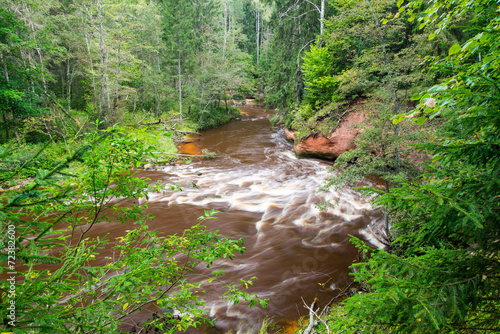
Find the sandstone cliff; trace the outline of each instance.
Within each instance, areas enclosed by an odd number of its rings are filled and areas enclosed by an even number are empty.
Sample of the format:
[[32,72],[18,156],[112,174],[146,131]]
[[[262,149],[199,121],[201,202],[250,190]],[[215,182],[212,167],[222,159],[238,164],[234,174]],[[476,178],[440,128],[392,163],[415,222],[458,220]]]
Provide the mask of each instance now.
[[338,156],[347,151],[356,148],[352,141],[358,133],[358,131],[354,126],[362,122],[365,117],[363,111],[354,111],[347,115],[336,128],[333,133],[326,137],[324,135],[320,134],[311,135],[297,143],[297,135],[292,131],[285,128],[285,134],[288,140],[294,141],[294,148],[295,152],[298,157],[316,157],[331,160],[335,160]]

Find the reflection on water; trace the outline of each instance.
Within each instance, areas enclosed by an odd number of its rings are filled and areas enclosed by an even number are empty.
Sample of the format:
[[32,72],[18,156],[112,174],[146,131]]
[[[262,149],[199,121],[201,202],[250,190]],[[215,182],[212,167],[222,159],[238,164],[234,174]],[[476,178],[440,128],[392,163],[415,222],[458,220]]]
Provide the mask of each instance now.
[[178,149],[179,153],[185,154],[196,155],[201,155],[202,153],[201,149],[199,145],[197,145],[197,141],[199,140],[198,136],[194,134],[188,134],[185,139],[185,142],[179,145],[178,144]]
[[[357,256],[356,249],[349,243],[349,235],[358,236],[379,246],[369,231],[369,227],[381,225],[382,216],[371,207],[368,201],[359,198],[359,194],[351,190],[340,192],[330,191],[318,193],[317,189],[328,175],[329,163],[313,159],[296,159],[290,143],[286,141],[282,129],[272,129],[268,119],[270,115],[257,107],[243,107],[242,119],[204,132],[200,139],[184,145],[180,148],[182,153],[199,154],[205,148],[217,152],[219,159],[199,161],[189,165],[172,167],[160,172],[149,172],[142,175],[167,183],[180,185],[183,190],[151,195],[149,201],[149,212],[157,217],[150,228],[167,233],[177,233],[193,225],[204,210],[215,208],[220,211],[218,220],[207,221],[208,227],[226,236],[245,239],[246,253],[232,260],[219,260],[209,271],[226,268],[225,282],[236,281],[257,276],[258,280],[249,292],[271,299],[266,309],[255,307],[250,309],[244,304],[231,305],[219,298],[222,289],[220,283],[207,284],[208,307],[211,316],[217,318],[216,328],[221,332],[232,330],[246,331],[258,328],[261,321],[266,317],[271,317],[278,321],[288,321],[290,330],[297,324],[291,321],[308,312],[303,303],[310,303],[318,296],[320,304],[325,305],[350,281],[348,267]],[[314,205],[321,201],[329,201],[337,203],[326,212],[322,212]],[[205,274],[210,272],[200,268],[198,273]]]

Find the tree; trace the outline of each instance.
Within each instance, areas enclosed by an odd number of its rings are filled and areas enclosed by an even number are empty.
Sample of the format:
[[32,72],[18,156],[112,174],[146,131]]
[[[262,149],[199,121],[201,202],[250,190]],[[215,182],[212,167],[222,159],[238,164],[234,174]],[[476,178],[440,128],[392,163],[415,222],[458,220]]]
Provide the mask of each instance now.
[[[50,142],[29,161],[17,169],[2,174],[0,181],[1,186],[25,168],[37,169],[37,176],[22,190],[10,190],[1,194],[0,213],[2,217],[0,242],[5,245],[0,254],[0,272],[9,274],[9,279],[0,282],[0,300],[3,306],[0,312],[0,329],[21,332],[52,333],[99,332],[103,333],[116,332],[123,318],[150,303],[189,315],[178,319],[167,312],[158,318],[149,320],[152,327],[171,333],[202,323],[206,312],[199,307],[203,302],[201,285],[188,280],[186,276],[197,264],[204,262],[207,266],[220,257],[233,257],[236,253],[244,251],[243,240],[226,239],[198,224],[178,235],[164,236],[148,229],[149,216],[143,213],[147,205],[135,204],[128,206],[113,205],[113,201],[122,197],[138,199],[147,196],[149,191],[163,191],[159,185],[152,185],[130,172],[130,166],[138,165],[151,152],[139,141],[131,138],[121,129],[115,128],[89,134],[85,145],[58,161],[51,170],[37,168],[36,157],[46,149]],[[131,227],[116,243],[105,236],[91,236],[90,231],[98,224],[105,224],[115,220]],[[228,288],[227,299],[237,302],[242,298],[250,301],[252,305],[259,301],[256,296],[250,296],[231,283]],[[68,177],[68,167],[80,162],[83,166],[65,182],[61,177]],[[1,159],[7,159],[12,147],[2,148]],[[213,219],[216,212],[212,210],[199,220]],[[112,256],[105,255],[104,246],[110,251]]]
[[8,141],[11,137],[11,128],[18,137],[17,123],[17,119],[22,119],[39,114],[42,101],[39,96],[43,93],[43,82],[42,77],[43,69],[35,63],[26,62],[25,55],[29,55],[37,46],[34,42],[29,32],[21,20],[17,19],[13,13],[6,9],[0,7],[0,51],[2,71],[0,78],[0,100],[3,124],[5,135]]
[[172,55],[176,61],[177,69],[178,103],[179,101],[179,115],[182,122],[183,114],[183,94],[182,90],[183,82],[183,71],[191,67],[190,60],[195,51],[197,40],[194,29],[196,17],[196,9],[194,3],[190,2],[184,2],[164,0],[162,3],[163,7],[164,33],[164,38]]
[[[337,311],[345,315],[333,323],[334,329],[367,330],[371,332],[442,333],[497,332],[500,327],[500,318],[498,312],[500,283],[499,279],[500,193],[498,174],[500,163],[500,139],[498,132],[500,117],[497,111],[500,106],[498,49],[500,38],[498,27],[498,7],[494,1],[477,1],[468,3],[434,0],[422,9],[420,2],[413,2],[405,6],[410,20],[419,20],[421,28],[436,27],[428,39],[433,40],[447,30],[460,29],[456,25],[467,21],[471,24],[458,36],[466,40],[449,48],[447,56],[434,62],[435,68],[453,73],[450,77],[415,97],[420,103],[412,113],[395,118],[394,123],[400,122],[407,116],[419,119],[426,115],[443,118],[445,125],[433,142],[424,146],[434,154],[433,163],[427,166],[428,172],[415,179],[403,182],[389,193],[380,192],[377,202],[400,216],[390,232],[396,237],[391,250],[371,250],[358,241],[357,245],[371,256],[363,262],[356,264],[355,279],[365,290],[348,299]],[[472,18],[470,12],[480,13]],[[440,11],[443,6],[451,10]]]
[[267,60],[261,65],[264,89],[266,97],[266,103],[273,107],[288,110],[300,102],[302,99],[304,91],[304,86],[301,69],[302,52],[313,42],[320,31],[320,25],[315,10],[316,4],[304,1],[301,2],[301,14],[297,18],[286,15],[288,9],[297,7],[298,0],[282,2],[268,1],[266,2],[274,5],[274,11],[269,21],[272,32],[272,38],[270,42],[269,52],[266,55]]

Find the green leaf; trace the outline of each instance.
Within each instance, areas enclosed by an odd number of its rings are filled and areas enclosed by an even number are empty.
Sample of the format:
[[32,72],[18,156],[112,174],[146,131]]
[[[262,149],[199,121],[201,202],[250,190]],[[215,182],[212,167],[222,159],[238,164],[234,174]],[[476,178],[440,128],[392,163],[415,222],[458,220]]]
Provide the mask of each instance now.
[[423,117],[418,117],[420,118],[416,119],[416,123],[421,126],[426,122],[427,118]]
[[401,7],[402,3],[403,5],[404,0],[398,0],[397,5],[399,7]]
[[[435,86],[434,86],[429,89],[428,88],[428,92],[437,92],[446,91],[449,87],[446,85],[437,85]],[[427,95],[427,97],[432,97],[429,95]]]
[[461,46],[458,44],[454,44],[449,50],[449,55],[453,55],[461,51]]
[[435,39],[436,38],[436,34],[435,33],[431,33],[428,37],[428,39],[429,41]]
[[267,306],[267,300],[269,299],[264,299],[266,300],[259,300],[260,304],[262,307],[262,308],[266,308]]
[[405,116],[401,114],[400,115],[396,115],[393,119],[393,124],[396,124],[394,125],[401,123],[405,118]]
[[413,96],[409,99],[413,101],[417,100],[420,100],[421,96],[419,93],[417,93],[413,95]]

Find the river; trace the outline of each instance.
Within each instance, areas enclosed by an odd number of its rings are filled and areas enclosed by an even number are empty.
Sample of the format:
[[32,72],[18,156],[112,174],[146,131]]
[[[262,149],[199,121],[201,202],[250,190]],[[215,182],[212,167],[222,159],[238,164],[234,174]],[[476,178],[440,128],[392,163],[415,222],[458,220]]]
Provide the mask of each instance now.
[[[382,224],[382,215],[372,208],[368,200],[360,197],[358,192],[348,189],[338,193],[331,191],[318,192],[318,188],[328,175],[331,163],[314,159],[297,159],[281,128],[273,128],[269,121],[270,114],[259,107],[243,106],[241,119],[202,133],[194,142],[180,148],[185,152],[198,154],[203,148],[218,153],[217,159],[196,161],[191,164],[140,173],[145,177],[181,186],[182,191],[174,191],[163,194],[150,194],[148,212],[156,217],[149,227],[167,233],[180,233],[183,229],[191,227],[204,210],[216,209],[220,212],[217,220],[210,220],[205,223],[212,230],[218,229],[223,236],[245,239],[246,252],[232,260],[218,260],[210,270],[226,269],[225,282],[238,281],[256,276],[257,280],[249,291],[269,300],[267,308],[256,307],[250,308],[244,303],[233,305],[221,299],[222,285],[217,283],[207,285],[207,306],[210,316],[217,319],[215,328],[204,332],[254,331],[266,316],[293,328],[293,321],[308,312],[303,303],[311,304],[316,296],[324,306],[350,282],[348,266],[357,258],[357,251],[348,240],[350,234],[371,242],[375,246],[380,246],[369,230]],[[322,213],[315,205],[322,201],[329,201],[336,204]]]

